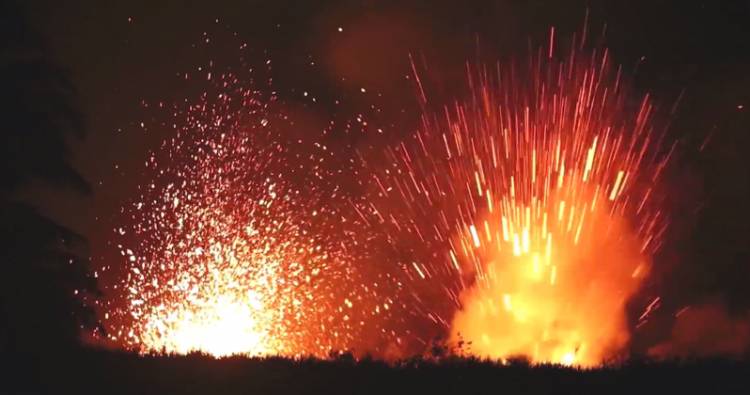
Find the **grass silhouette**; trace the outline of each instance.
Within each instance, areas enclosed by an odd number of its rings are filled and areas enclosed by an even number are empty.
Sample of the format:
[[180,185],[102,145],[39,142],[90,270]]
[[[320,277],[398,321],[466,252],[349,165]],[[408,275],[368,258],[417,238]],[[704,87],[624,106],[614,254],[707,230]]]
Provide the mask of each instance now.
[[390,364],[370,358],[355,359],[351,354],[344,353],[333,359],[267,357],[263,358],[230,357],[219,359],[197,353],[186,355],[138,355],[133,353],[92,349],[79,349],[68,353],[51,356],[33,362],[34,373],[23,372],[14,359],[4,359],[3,372],[10,374],[0,388],[0,393],[153,394],[498,394],[605,393],[609,394],[658,393],[747,393],[750,363],[743,360],[716,359],[657,361],[638,359],[592,369],[581,369],[556,365],[531,365],[523,359],[514,359],[505,364],[474,358],[445,356],[439,359],[417,357]]

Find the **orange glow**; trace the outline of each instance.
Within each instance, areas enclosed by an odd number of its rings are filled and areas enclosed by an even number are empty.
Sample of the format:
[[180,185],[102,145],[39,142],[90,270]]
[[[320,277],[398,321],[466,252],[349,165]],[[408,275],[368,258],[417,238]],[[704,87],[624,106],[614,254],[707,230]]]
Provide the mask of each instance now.
[[332,154],[318,143],[303,147],[303,139],[290,139],[280,130],[289,125],[284,111],[270,112],[267,105],[276,99],[243,87],[231,74],[217,76],[219,94],[205,94],[200,101],[174,114],[175,135],[145,163],[153,178],[140,188],[141,197],[123,208],[127,220],[115,231],[122,239],[120,246],[126,272],[111,288],[121,299],[113,302],[105,317],[108,340],[142,353],[178,353],[201,352],[220,357],[237,354],[252,356],[277,355],[292,356],[311,355],[326,357],[331,350],[350,350],[362,326],[362,316],[382,300],[368,304],[367,286],[352,269],[348,249],[351,238],[345,237],[346,219],[332,206],[341,206],[335,185],[329,184],[325,164]]
[[660,206],[660,174],[670,157],[660,152],[661,137],[651,122],[653,108],[648,96],[634,101],[605,51],[585,55],[574,42],[568,58],[556,60],[552,47],[512,66],[480,67],[468,70],[468,96],[433,113],[427,109],[417,134],[386,150],[384,161],[361,157],[371,177],[370,191],[361,199],[347,197],[337,183],[343,171],[326,168],[326,161],[337,154],[320,142],[287,137],[277,129],[288,123],[287,114],[272,114],[267,104],[276,100],[239,87],[231,75],[219,76],[219,94],[208,94],[178,116],[176,136],[163,146],[164,165],[154,155],[146,163],[154,178],[141,187],[139,200],[123,209],[130,223],[117,230],[127,271],[115,288],[122,300],[108,311],[108,339],[143,353],[187,353],[195,350],[219,357],[236,354],[327,357],[332,350],[353,350],[393,359],[429,344],[436,336],[447,335],[449,343],[466,345],[460,352],[502,360],[521,355],[536,363],[593,366],[622,352],[629,338],[624,306],[649,275],[652,255],[658,249],[668,221]]
[[[467,268],[476,267],[472,285],[459,292],[460,307],[451,324],[452,339],[470,341],[469,353],[498,359],[522,354],[534,362],[551,362],[569,365],[596,365],[625,346],[628,336],[624,309],[627,299],[638,289],[650,260],[649,250],[640,247],[657,229],[639,227],[640,222],[652,220],[654,212],[635,213],[627,202],[646,191],[628,187],[628,175],[648,176],[644,153],[651,136],[647,116],[627,114],[622,106],[625,101],[617,79],[611,79],[606,55],[585,60],[592,63],[546,63],[536,60],[549,69],[534,77],[530,89],[518,81],[502,81],[506,75],[479,74],[472,104],[460,105],[441,122],[425,125],[432,129],[452,125],[443,143],[459,152],[447,164],[453,185],[462,182],[462,176],[472,174],[477,188],[465,190],[466,214],[453,230],[455,251]],[[485,207],[473,205],[480,201],[481,191],[494,198]],[[651,108],[646,98],[641,104],[641,114],[648,114]],[[481,223],[487,231],[480,235],[476,230]],[[507,103],[506,97],[515,97],[521,102]],[[446,133],[437,129],[424,133]]]
[[[635,103],[621,80],[621,72],[610,65],[607,50],[589,55],[578,50],[574,42],[572,52],[562,61],[540,51],[525,63],[471,69],[468,73],[468,98],[424,115],[421,129],[411,138],[420,144],[401,144],[388,151],[391,166],[378,174],[378,195],[369,203],[375,212],[388,213],[389,221],[383,221],[391,240],[414,240],[413,245],[391,244],[413,258],[412,267],[421,268],[417,277],[406,273],[421,308],[430,311],[430,317],[453,316],[444,320],[452,342],[466,344],[464,352],[497,360],[522,355],[537,363],[548,362],[592,367],[622,351],[629,338],[624,306],[648,274],[652,256],[667,224],[658,202],[660,173],[669,156],[660,156],[652,119],[653,108],[648,96]],[[445,300],[456,307],[451,314],[443,307]],[[425,278],[425,267],[432,275]]]
[[[482,266],[482,272],[475,275],[475,283],[460,294],[462,307],[453,318],[451,332],[454,340],[472,341],[469,353],[498,359],[516,355],[524,355],[534,362],[553,362],[568,365],[597,365],[612,352],[624,346],[628,338],[624,309],[627,299],[638,287],[642,278],[632,276],[635,267],[647,257],[641,254],[637,239],[624,219],[611,216],[602,205],[592,210],[590,200],[583,200],[581,209],[572,209],[560,221],[556,215],[547,225],[547,232],[543,233],[543,219],[551,207],[559,207],[559,198],[551,197],[549,203],[535,206],[527,226],[525,215],[508,221],[516,231],[512,236],[514,242],[482,240],[482,246],[464,249],[464,262],[476,262]],[[499,213],[490,214],[485,223],[500,224]],[[462,235],[457,242],[467,246],[471,240]],[[513,202],[502,202],[499,206],[513,205]],[[492,232],[501,232],[498,225]]]

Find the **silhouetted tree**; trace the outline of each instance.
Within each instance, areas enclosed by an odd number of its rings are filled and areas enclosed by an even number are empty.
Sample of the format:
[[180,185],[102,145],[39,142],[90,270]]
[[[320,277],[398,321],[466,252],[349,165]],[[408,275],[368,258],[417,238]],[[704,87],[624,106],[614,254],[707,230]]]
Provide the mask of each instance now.
[[48,49],[41,38],[31,30],[19,2],[0,2],[0,355],[26,355],[33,364],[41,356],[76,344],[80,319],[86,319],[85,310],[74,293],[92,292],[96,288],[93,280],[87,277],[85,243],[83,238],[41,214],[36,208],[19,198],[19,190],[36,180],[59,187],[68,187],[82,194],[91,193],[88,184],[69,163],[69,138],[81,138],[85,131],[83,119],[75,104],[75,92],[65,71],[51,60]]

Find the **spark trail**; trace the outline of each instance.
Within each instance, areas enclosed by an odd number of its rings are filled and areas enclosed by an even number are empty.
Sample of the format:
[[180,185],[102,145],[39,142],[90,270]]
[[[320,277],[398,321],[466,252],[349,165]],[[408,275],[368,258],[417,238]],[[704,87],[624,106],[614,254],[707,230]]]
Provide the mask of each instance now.
[[387,151],[387,166],[373,169],[371,197],[361,210],[384,229],[388,245],[399,253],[403,279],[423,314],[449,331],[451,340],[471,343],[463,350],[475,355],[502,359],[522,354],[534,362],[594,365],[622,350],[628,339],[624,305],[649,274],[652,254],[658,249],[669,219],[660,206],[661,176],[672,150],[661,150],[662,131],[653,125],[654,108],[648,96],[636,100],[623,82],[621,69],[612,65],[606,49],[587,53],[574,43],[571,51],[562,61],[555,58],[552,44],[523,61],[488,67],[467,67],[468,98],[435,112],[425,111],[419,131]]

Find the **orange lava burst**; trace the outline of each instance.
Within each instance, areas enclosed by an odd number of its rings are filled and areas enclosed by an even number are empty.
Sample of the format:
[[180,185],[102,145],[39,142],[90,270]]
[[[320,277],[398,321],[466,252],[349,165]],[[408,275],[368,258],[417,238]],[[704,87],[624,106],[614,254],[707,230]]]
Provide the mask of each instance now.
[[128,269],[121,282],[113,287],[122,297],[106,314],[109,339],[142,353],[160,352],[173,353],[204,352],[218,357],[237,354],[252,356],[274,355],[295,356],[306,355],[327,356],[331,350],[347,350],[358,336],[359,321],[352,305],[360,300],[358,285],[362,282],[352,270],[344,236],[345,219],[336,213],[337,187],[329,183],[324,161],[331,155],[321,146],[287,138],[281,130],[290,126],[286,115],[270,108],[276,99],[245,88],[232,75],[219,76],[215,91],[204,94],[199,102],[182,111],[175,111],[175,135],[146,163],[154,178],[141,188],[141,199],[123,209],[130,218],[117,232],[124,239],[120,247]]
[[[525,62],[468,71],[469,99],[446,107],[435,115],[424,115],[421,129],[409,140],[388,151],[391,165],[376,172],[373,183],[377,193],[366,207],[386,228],[390,242],[402,253],[401,265],[418,299],[431,320],[444,324],[454,342],[463,341],[465,353],[496,359],[523,356],[536,363],[546,362],[593,366],[623,350],[629,337],[624,306],[648,274],[653,252],[658,249],[667,221],[659,205],[659,179],[669,155],[659,151],[661,133],[656,132],[652,120],[653,107],[647,96],[635,104],[621,80],[621,70],[611,66],[606,50],[584,54],[575,43],[567,59],[557,61],[550,46]],[[431,298],[451,302],[456,307],[449,312]]]

